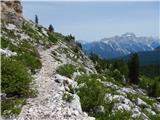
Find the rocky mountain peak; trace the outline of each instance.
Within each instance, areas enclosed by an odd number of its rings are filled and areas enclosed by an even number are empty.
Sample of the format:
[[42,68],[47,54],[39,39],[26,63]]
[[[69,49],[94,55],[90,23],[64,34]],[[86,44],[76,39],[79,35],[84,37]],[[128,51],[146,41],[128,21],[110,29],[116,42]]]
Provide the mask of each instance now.
[[23,20],[22,14],[23,12],[21,2],[21,0],[9,0],[5,1],[7,0],[2,0],[1,3],[1,17],[2,21],[5,21],[9,23],[13,23],[18,26],[22,26]]
[[122,34],[122,37],[135,37],[137,36],[133,33],[132,33],[126,32],[128,33]]

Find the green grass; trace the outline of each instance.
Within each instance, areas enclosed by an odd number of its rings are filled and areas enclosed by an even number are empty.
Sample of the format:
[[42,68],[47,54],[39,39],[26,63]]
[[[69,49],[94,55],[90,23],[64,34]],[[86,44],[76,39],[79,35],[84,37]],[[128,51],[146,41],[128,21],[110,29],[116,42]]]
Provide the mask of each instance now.
[[57,70],[58,73],[64,76],[71,78],[73,74],[75,71],[75,67],[74,66],[70,64],[68,64],[60,66]]

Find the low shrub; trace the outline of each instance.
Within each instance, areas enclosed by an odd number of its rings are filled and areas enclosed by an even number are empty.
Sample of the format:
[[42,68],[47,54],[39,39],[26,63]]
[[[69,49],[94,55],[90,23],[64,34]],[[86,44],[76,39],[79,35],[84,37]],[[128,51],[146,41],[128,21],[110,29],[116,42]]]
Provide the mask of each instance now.
[[29,73],[28,72],[27,68],[19,61],[9,58],[2,57],[1,62],[1,83],[2,87],[1,85],[2,92],[7,94],[7,96],[24,96],[28,95],[29,85],[29,84],[31,81],[31,77]]
[[35,47],[34,47],[26,41],[23,41],[19,46],[17,49],[18,50],[15,50],[18,54],[19,55],[14,58],[20,61],[30,69],[32,73],[36,73],[35,72],[36,69],[40,69],[42,65],[41,64],[40,57],[38,52]]
[[[117,112],[109,114],[105,114],[104,116],[100,116],[100,117],[96,119],[98,120],[129,120],[127,119],[131,118],[131,113],[127,111],[117,111]],[[137,118],[136,120],[138,120]]]
[[13,115],[11,114],[18,115],[21,111],[22,104],[23,106],[26,102],[26,98],[20,98],[18,99],[14,99],[2,100],[1,103],[1,107],[2,115]]
[[40,59],[28,53],[24,53],[22,54],[15,58],[17,58],[17,59],[22,61],[31,71],[32,73],[36,73],[35,72],[36,69],[40,69],[42,65],[41,66],[41,61],[39,60]]
[[1,48],[7,48],[11,50],[12,51],[16,51],[17,50],[17,46],[16,46],[13,44],[11,42],[8,38],[1,37]]
[[91,74],[93,75],[87,75],[79,76],[77,79],[78,83],[80,84],[84,84],[83,86],[79,88],[78,92],[78,96],[79,95],[82,107],[83,110],[91,114],[93,112],[95,112],[95,108],[101,105],[103,105],[104,101],[104,92],[103,85],[97,80],[98,76],[95,74]]
[[49,41],[54,42],[52,43],[56,43],[58,40],[54,35],[54,33],[52,32],[48,32],[48,37]]
[[160,97],[160,77],[152,78],[147,77],[145,76],[141,76],[139,84],[140,87],[147,90],[148,94],[149,95],[153,97]]
[[68,64],[60,66],[57,70],[58,73],[64,76],[71,78],[73,73],[75,72],[75,70],[74,66],[70,64]]
[[65,36],[64,40],[65,38],[65,42],[66,40],[68,42],[76,40],[75,39],[75,37],[70,34],[70,35]]
[[63,98],[62,99],[68,102],[70,102],[74,99],[72,95],[69,93],[64,93]]

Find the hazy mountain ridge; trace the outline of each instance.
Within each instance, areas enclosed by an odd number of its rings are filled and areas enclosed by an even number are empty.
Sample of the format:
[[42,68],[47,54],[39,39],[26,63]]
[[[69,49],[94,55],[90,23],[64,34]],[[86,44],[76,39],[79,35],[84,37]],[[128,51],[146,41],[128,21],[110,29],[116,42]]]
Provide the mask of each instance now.
[[160,40],[158,38],[146,37],[137,37],[135,34],[131,33],[126,33],[120,36],[116,36],[109,38],[104,38],[99,41],[92,42],[88,43],[82,43],[83,49],[86,53],[94,53],[98,55],[103,58],[110,59],[123,56],[136,52],[151,51],[153,50],[160,45]]

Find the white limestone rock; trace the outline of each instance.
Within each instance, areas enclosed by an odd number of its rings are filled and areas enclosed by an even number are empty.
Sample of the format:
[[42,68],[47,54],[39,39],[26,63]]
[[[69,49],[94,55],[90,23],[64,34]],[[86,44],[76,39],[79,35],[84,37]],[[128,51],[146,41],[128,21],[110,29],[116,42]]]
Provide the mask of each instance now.
[[1,54],[6,56],[7,57],[16,56],[18,54],[15,52],[13,52],[8,49],[9,48],[3,49],[0,48],[0,52]]

